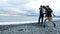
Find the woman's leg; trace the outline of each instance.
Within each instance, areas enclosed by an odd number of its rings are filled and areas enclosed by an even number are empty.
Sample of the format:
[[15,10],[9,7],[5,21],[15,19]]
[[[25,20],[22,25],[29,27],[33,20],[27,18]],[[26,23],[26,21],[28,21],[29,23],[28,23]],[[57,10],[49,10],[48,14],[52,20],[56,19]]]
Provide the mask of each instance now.
[[46,27],[46,20],[48,19],[45,19],[43,23],[43,27]]
[[52,17],[49,17],[49,21],[53,23],[54,27],[57,25],[55,24]]

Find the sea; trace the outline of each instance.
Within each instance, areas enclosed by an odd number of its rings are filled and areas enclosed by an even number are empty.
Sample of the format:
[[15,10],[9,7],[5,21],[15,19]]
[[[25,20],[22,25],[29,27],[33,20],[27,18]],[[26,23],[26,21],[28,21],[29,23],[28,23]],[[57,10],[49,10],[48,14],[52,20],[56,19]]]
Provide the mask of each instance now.
[[[21,24],[32,23],[37,23],[38,22],[38,18],[40,17],[37,16],[0,16],[0,25],[5,25],[16,24]],[[55,17],[53,18],[56,22],[56,20],[60,20],[60,17]]]
[[27,21],[34,21],[38,19],[38,17],[28,16],[0,16],[0,22],[16,22]]

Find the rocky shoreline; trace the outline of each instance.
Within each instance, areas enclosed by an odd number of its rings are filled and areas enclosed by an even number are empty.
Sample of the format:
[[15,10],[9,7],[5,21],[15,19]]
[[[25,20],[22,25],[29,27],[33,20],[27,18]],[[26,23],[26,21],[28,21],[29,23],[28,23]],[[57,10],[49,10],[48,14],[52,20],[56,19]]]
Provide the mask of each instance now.
[[25,24],[21,24],[15,25],[17,24],[13,25],[0,25],[0,34],[60,34],[60,21],[55,21],[55,22],[57,26],[54,28],[52,24],[53,23],[47,23],[47,25],[49,25],[44,28],[41,26],[40,25],[40,24],[35,23]]

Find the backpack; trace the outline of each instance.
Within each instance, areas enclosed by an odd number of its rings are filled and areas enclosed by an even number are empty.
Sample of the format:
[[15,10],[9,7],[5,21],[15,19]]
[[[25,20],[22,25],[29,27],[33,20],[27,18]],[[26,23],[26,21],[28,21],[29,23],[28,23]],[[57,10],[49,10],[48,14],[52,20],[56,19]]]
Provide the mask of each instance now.
[[47,9],[49,13],[52,13],[52,9],[50,8]]

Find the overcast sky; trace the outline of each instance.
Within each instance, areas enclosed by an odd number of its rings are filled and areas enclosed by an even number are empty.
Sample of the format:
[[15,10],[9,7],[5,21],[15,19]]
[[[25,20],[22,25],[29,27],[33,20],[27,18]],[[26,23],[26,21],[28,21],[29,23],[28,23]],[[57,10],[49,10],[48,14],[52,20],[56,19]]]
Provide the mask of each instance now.
[[[58,14],[60,12],[60,5],[59,4],[60,4],[60,0],[0,0],[0,9],[6,10],[6,11],[14,11],[16,13],[17,12],[17,13],[29,13],[29,12],[32,13],[33,10],[33,13],[38,13],[39,7],[40,5],[49,5],[52,9],[54,11],[55,14]],[[34,10],[36,11],[34,12]],[[23,12],[24,11],[24,12]],[[30,11],[31,11],[31,12]]]

